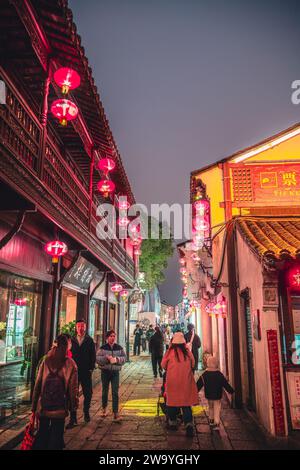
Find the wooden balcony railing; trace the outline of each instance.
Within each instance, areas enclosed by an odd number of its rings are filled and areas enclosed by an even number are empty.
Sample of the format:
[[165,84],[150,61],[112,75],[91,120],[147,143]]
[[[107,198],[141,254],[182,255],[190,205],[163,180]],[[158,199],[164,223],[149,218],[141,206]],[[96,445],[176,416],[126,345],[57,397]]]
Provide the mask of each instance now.
[[12,85],[7,83],[7,77],[5,77],[7,88],[7,100],[5,105],[0,105],[0,144],[13,155],[17,161],[31,172],[33,178],[39,180],[41,185],[46,187],[56,204],[60,204],[64,211],[71,214],[94,238],[96,243],[101,245],[104,249],[120,266],[126,272],[133,278],[134,274],[134,266],[133,261],[128,255],[119,240],[107,238],[99,240],[96,231],[98,220],[96,213],[97,207],[96,197],[90,206],[90,196],[82,181],[82,177],[74,162],[68,154],[62,155],[54,135],[51,130],[47,135],[42,169],[40,160],[42,142],[42,127],[39,121],[18,91]]

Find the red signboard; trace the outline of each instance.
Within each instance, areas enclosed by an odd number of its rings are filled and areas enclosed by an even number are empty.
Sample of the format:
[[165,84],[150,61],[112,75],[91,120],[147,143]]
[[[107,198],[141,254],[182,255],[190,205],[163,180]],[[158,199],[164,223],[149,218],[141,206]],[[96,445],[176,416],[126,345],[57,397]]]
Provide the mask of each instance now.
[[276,165],[232,165],[233,198],[236,206],[241,207],[256,205],[299,205],[300,201],[300,164],[278,164]]
[[275,433],[278,436],[285,436],[285,431],[284,412],[282,390],[281,386],[280,367],[277,334],[277,330],[268,330],[267,335],[269,358],[270,374],[272,391],[273,411],[274,415]]

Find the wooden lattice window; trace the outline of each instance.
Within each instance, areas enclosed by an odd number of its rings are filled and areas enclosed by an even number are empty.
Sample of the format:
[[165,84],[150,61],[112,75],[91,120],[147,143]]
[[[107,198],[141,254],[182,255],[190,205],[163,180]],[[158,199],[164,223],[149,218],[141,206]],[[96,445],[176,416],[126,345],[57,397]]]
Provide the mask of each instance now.
[[232,168],[233,193],[235,202],[253,202],[253,196],[251,176],[251,169],[242,167],[240,168]]

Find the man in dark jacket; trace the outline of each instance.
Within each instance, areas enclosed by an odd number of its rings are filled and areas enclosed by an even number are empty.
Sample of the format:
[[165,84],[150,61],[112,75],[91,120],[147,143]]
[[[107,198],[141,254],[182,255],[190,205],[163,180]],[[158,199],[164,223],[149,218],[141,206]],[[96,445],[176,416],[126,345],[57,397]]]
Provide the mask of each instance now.
[[160,377],[162,377],[162,372],[161,363],[163,355],[164,349],[163,343],[164,339],[163,335],[159,327],[155,327],[155,331],[154,335],[151,336],[149,343],[149,351],[151,355],[152,364],[153,372],[154,377],[157,378],[157,367],[158,365],[159,373]]
[[[89,422],[90,420],[89,410],[93,391],[92,388],[92,374],[95,367],[96,357],[95,343],[91,337],[86,332],[86,321],[82,319],[76,322],[76,336],[72,338],[72,359],[76,362],[78,369],[78,381],[81,385],[84,398],[84,403],[83,407],[84,413],[84,418],[85,422]],[[77,418],[76,413],[71,413],[70,422],[67,427],[70,428],[77,424]]]
[[126,355],[123,348],[116,343],[116,334],[114,330],[111,330],[106,333],[106,339],[107,341],[97,352],[96,360],[101,369],[102,393],[102,417],[107,417],[107,410],[109,386],[110,382],[112,389],[112,396],[114,419],[115,423],[121,421],[119,414],[119,377],[120,371],[126,360]]
[[198,370],[199,354],[199,350],[201,346],[201,342],[200,338],[195,332],[195,328],[193,324],[189,323],[187,327],[188,331],[185,335],[186,344],[192,342],[192,347],[191,351],[193,355],[195,360],[195,364],[194,371]]
[[141,343],[141,338],[143,334],[143,331],[139,324],[136,324],[136,327],[133,333],[134,337],[134,342],[133,355],[140,355]]

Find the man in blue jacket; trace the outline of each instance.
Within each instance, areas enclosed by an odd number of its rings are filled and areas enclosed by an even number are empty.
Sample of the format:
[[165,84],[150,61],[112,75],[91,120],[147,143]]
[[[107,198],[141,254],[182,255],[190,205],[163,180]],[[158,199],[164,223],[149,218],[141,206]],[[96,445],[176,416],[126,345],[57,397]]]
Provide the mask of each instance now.
[[108,413],[107,412],[109,385],[111,382],[112,392],[112,397],[114,420],[116,423],[121,421],[119,414],[119,379],[120,371],[126,360],[126,355],[123,348],[116,343],[116,333],[113,329],[106,333],[106,338],[107,342],[102,346],[99,349],[96,356],[96,361],[101,369],[102,393],[102,417],[106,417]]

